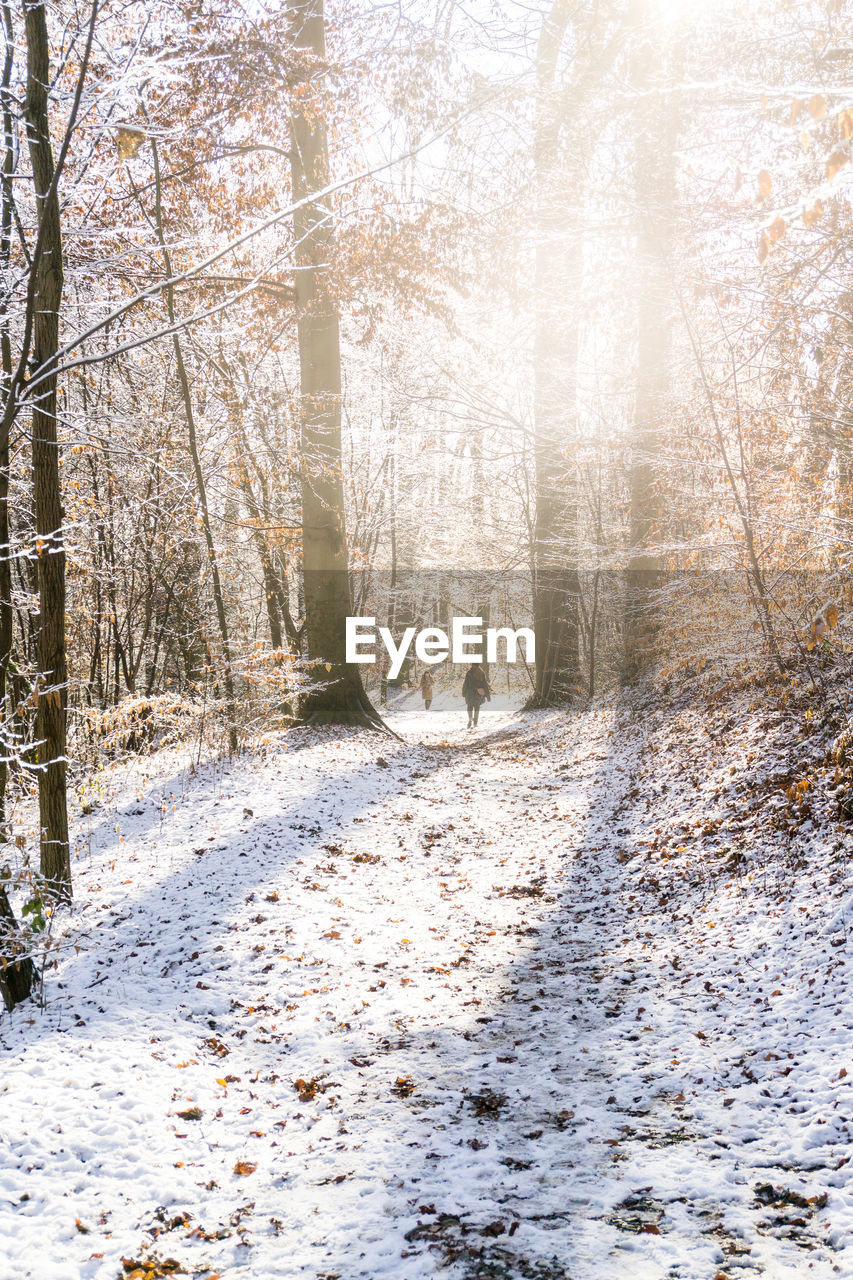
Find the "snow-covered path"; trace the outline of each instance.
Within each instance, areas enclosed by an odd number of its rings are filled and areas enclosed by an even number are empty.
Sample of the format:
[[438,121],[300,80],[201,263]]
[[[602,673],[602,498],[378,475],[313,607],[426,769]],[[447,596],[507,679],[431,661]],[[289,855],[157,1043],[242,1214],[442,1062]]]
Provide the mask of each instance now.
[[852,1274],[841,1257],[853,1222],[845,1156],[849,1024],[813,1027],[796,1058],[789,1048],[798,1006],[769,1018],[764,991],[737,977],[743,950],[775,965],[777,925],[757,917],[750,938],[705,945],[705,923],[675,914],[637,877],[636,845],[656,820],[634,806],[640,737],[615,731],[617,709],[605,706],[570,721],[556,716],[518,718],[496,699],[472,735],[453,703],[425,715],[410,698],[390,716],[405,741],[360,734],[296,731],[259,754],[145,783],[117,773],[77,864],[76,944],[49,985],[48,1011],[1,1022],[0,1279],[73,1280],[173,1274],[177,1265],[198,1276],[417,1280],[447,1266],[447,1276],[595,1280]]

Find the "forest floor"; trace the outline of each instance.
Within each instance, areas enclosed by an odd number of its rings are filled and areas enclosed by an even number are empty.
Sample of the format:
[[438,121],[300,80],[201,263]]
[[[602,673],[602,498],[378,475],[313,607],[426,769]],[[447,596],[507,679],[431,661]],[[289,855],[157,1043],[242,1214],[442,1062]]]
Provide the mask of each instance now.
[[[46,979],[44,1012],[24,1007],[0,1021],[0,1280],[111,1280],[172,1275],[414,1280],[440,1272],[452,1280],[650,1280],[853,1275],[853,1020],[847,962],[851,839],[831,810],[825,749],[794,721],[749,710],[748,693],[719,707],[677,697],[667,706],[611,699],[578,716],[520,715],[496,700],[469,733],[458,700],[426,713],[410,698],[390,717],[402,740],[355,732],[296,730],[251,753],[191,770],[174,754],[102,772],[95,811],[77,821],[76,908],[63,927],[63,958]],[[806,771],[813,787],[791,800],[781,789]]]

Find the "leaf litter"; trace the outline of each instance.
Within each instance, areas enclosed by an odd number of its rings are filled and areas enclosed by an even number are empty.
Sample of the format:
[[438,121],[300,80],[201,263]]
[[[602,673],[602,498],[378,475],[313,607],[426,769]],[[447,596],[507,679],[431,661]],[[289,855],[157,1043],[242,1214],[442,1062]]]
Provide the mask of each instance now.
[[853,892],[847,871],[851,846],[833,760],[801,787],[800,740],[784,716],[768,727],[743,699],[702,705],[693,695],[674,707],[603,701],[575,719],[494,709],[470,747],[452,707],[430,717],[398,713],[403,743],[338,730],[296,731],[240,758],[190,771],[174,753],[146,763],[147,779],[125,766],[105,771],[103,809],[85,817],[90,838],[76,868],[80,890],[43,1014],[22,1010],[0,1024],[4,1161],[0,1179],[2,1253],[15,1278],[198,1275],[417,1280],[442,1269],[449,1280],[649,1280],[744,1274],[832,1276],[846,1273],[853,1232],[849,1147],[851,1043],[846,950]]

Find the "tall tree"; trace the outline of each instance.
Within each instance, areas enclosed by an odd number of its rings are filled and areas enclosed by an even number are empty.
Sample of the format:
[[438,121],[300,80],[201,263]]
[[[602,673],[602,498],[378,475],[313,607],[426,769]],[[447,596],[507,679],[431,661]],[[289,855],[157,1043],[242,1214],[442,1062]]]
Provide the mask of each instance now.
[[652,0],[635,0],[632,11],[631,50],[635,124],[634,193],[636,216],[637,358],[629,485],[629,559],[627,568],[622,679],[630,683],[655,659],[657,624],[655,599],[662,567],[658,544],[664,515],[661,469],[662,432],[669,394],[672,331],[675,302],[672,253],[674,237],[675,182],[675,151],[678,123],[673,71],[676,51],[665,43],[653,18],[657,8]]
[[534,158],[536,193],[534,290],[534,450],[535,496],[533,539],[533,595],[536,654],[535,689],[529,704],[536,706],[565,702],[580,693],[580,604],[578,484],[576,450],[579,440],[578,369],[583,261],[583,190],[601,119],[591,106],[602,93],[602,81],[618,47],[618,23],[607,5],[587,10],[566,0],[553,0],[543,17],[537,48]]
[[162,196],[162,177],[157,139],[151,136],[154,166],[154,202],[156,234],[161,249],[167,279],[165,295],[167,313],[172,329],[172,343],[178,384],[186,421],[188,443],[199,511],[211,575],[211,583],[222,651],[222,676],[229,748],[233,754],[238,748],[230,634],[217,552],[212,525],[206,484],[199,446],[195,411],[180,333],[176,323],[172,262],[165,235]]
[[36,721],[41,843],[41,869],[50,892],[59,897],[70,897],[71,881],[66,789],[66,729],[67,675],[65,625],[66,595],[66,565],[57,424],[57,378],[55,362],[59,344],[59,316],[64,282],[59,198],[50,133],[48,94],[51,81],[48,31],[43,0],[24,0],[24,23],[27,53],[27,77],[24,109],[37,212],[37,240],[33,266],[32,313],[32,363],[39,376],[32,409],[32,459],[35,529],[37,539],[39,614],[37,655],[40,683]]
[[566,456],[574,414],[573,395],[577,346],[576,327],[559,322],[565,317],[566,251],[570,232],[559,146],[563,111],[556,80],[559,60],[574,9],[569,0],[554,0],[542,21],[536,60],[536,116],[534,150],[536,193],[535,253],[534,418],[535,511],[534,516],[534,629],[536,637],[536,682],[531,704],[541,706],[567,699],[578,678],[579,656],[578,611],[579,583],[575,559],[576,517],[571,491],[570,468]]
[[[0,180],[0,272],[7,278],[12,256],[14,207],[13,176],[15,169],[15,131],[11,92],[15,45],[12,15],[8,3],[3,3],[1,8],[3,29],[4,53],[0,84],[3,149],[2,176]],[[0,418],[0,722],[6,723],[7,683],[13,645],[12,558],[10,514],[9,507],[11,421],[5,413]],[[5,292],[0,300],[0,371],[3,405],[7,405],[11,394],[13,366],[9,297]],[[2,742],[0,749],[0,836],[6,833],[6,791],[8,775],[7,757],[12,743]]]
[[308,655],[312,675],[319,685],[307,698],[304,714],[312,723],[382,724],[365,693],[358,665],[345,662],[345,619],[352,611],[345,516],[341,437],[341,391],[340,324],[328,268],[335,224],[329,198],[309,199],[329,184],[329,162],[326,130],[315,84],[325,74],[326,36],[323,0],[289,0],[293,45],[303,55],[291,118],[291,164],[293,196],[297,204],[293,218],[296,252],[295,292],[301,390],[302,539],[305,617]]

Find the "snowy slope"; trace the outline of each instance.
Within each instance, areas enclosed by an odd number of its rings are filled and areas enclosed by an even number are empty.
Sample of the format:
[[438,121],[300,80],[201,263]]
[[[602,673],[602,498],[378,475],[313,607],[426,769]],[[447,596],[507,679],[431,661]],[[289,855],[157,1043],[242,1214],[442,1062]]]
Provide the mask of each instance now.
[[[76,863],[77,900],[67,950],[48,984],[44,1014],[22,1008],[0,1024],[0,1280],[188,1274],[410,1280],[443,1272],[457,1278],[538,1276],[539,1280],[853,1274],[848,1143],[852,1030],[845,977],[848,886],[832,861],[834,847],[849,840],[815,822],[811,835],[795,834],[809,860],[800,884],[778,863],[778,831],[767,837],[765,863],[751,855],[729,874],[725,860],[739,838],[760,853],[765,836],[727,808],[729,751],[708,750],[705,719],[694,707],[676,716],[631,715],[631,706],[603,705],[571,721],[555,715],[522,716],[496,698],[469,734],[461,701],[447,695],[428,714],[409,696],[389,713],[402,741],[374,734],[295,731],[263,750],[189,774],[170,757],[147,781],[125,770],[103,780],[111,796],[92,819],[85,852]],[[726,822],[742,823],[719,850]]]

